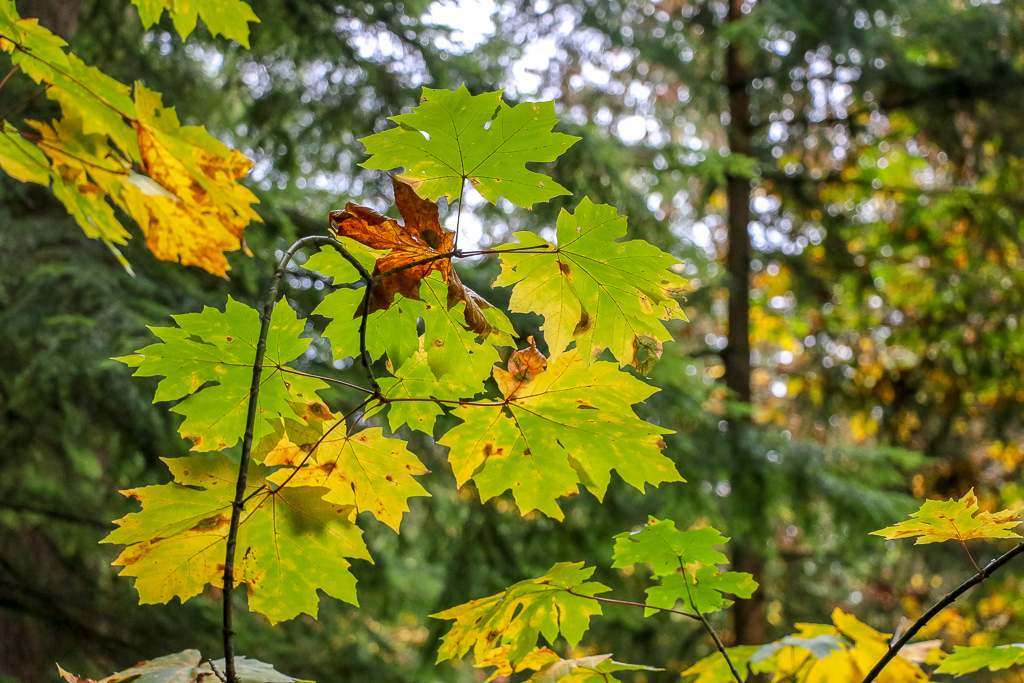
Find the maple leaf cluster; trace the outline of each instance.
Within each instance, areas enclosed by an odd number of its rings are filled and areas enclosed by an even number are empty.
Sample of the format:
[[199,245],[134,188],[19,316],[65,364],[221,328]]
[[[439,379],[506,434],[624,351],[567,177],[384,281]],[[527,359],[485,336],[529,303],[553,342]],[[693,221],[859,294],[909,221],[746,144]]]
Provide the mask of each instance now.
[[[0,49],[11,54],[12,62],[37,83],[47,85],[46,96],[60,104],[64,118],[50,122],[26,121],[29,132],[0,120],[0,168],[16,179],[48,186],[89,237],[103,240],[125,266],[129,266],[115,246],[126,242],[128,234],[113,211],[115,207],[132,217],[144,233],[147,245],[158,258],[197,266],[222,277],[230,269],[224,253],[241,249],[244,229],[252,221],[261,220],[250,205],[259,200],[238,182],[253,166],[238,150],[230,150],[201,127],[181,126],[173,108],[162,107],[160,95],[137,82],[132,89],[64,51],[67,44],[33,19],[21,19],[12,0],[0,0]],[[248,22],[257,18],[241,0],[221,0],[235,5],[229,13],[202,3],[178,3],[170,7],[176,26],[185,36],[194,28],[197,13],[202,13],[210,29],[246,41]],[[167,3],[140,0],[140,16],[151,24],[159,17]]]

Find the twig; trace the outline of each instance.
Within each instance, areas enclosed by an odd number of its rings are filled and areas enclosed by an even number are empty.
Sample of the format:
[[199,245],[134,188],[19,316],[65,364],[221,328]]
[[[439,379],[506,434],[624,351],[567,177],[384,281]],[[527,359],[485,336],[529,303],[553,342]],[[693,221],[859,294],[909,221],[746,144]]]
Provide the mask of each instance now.
[[309,373],[304,372],[285,366],[277,366],[277,369],[283,372],[294,374],[306,377],[320,380],[325,382],[337,384],[373,395],[373,391],[364,387],[338,379]]
[[454,243],[454,248],[458,250],[458,244],[461,220],[461,216],[463,208],[464,198],[464,194],[466,177],[464,175],[460,182],[460,193],[458,199],[459,207],[458,205]]
[[564,589],[570,594],[576,596],[594,600],[600,602],[638,607],[642,607],[646,609],[653,609],[664,612],[676,614],[696,620],[701,618],[697,615],[689,612],[668,608],[659,607],[643,603],[595,596],[590,596],[581,594],[569,589]]
[[0,79],[0,88],[1,90],[6,83],[14,74],[20,70],[20,65],[15,65],[1,81]]
[[679,561],[684,578],[684,584],[690,604],[696,613],[703,627],[712,638],[718,650],[722,655],[730,670],[738,683],[744,683],[744,679],[741,677],[730,658],[724,645],[715,631],[706,618],[696,607],[693,601],[686,570],[680,556]]
[[362,266],[335,238],[323,236],[313,236],[300,239],[290,246],[281,258],[274,274],[269,294],[262,313],[260,333],[256,349],[246,422],[235,495],[232,505],[232,513],[227,538],[222,588],[223,592],[223,626],[222,631],[225,654],[226,683],[238,683],[234,665],[232,594],[234,586],[234,564],[239,523],[246,499],[245,495],[250,457],[258,407],[259,389],[272,313],[276,303],[278,288],[284,272],[296,252],[303,247],[313,245],[330,245],[340,252],[360,273],[369,283],[372,279]]
[[387,404],[397,402],[430,402],[440,404],[451,404],[461,406],[494,407],[500,407],[508,405],[509,401],[507,400],[500,402],[470,401],[447,399],[441,399],[430,397],[415,397],[393,398],[381,397],[381,402]]
[[889,649],[868,673],[862,683],[872,683],[881,671],[898,653],[929,621],[963,594],[989,577],[1016,556],[1024,552],[1024,543],[1020,543],[1008,552],[990,562],[978,573],[963,583],[940,600],[919,618],[914,623]]
[[525,247],[502,249],[497,248],[481,250],[460,252],[457,256],[462,258],[485,255],[491,255],[507,253],[525,253],[548,254],[554,254],[558,253],[558,249],[554,247],[543,247],[532,246]]
[[213,659],[207,659],[208,662],[213,672],[218,679],[226,683],[226,678],[223,673],[219,671]]
[[361,361],[373,387],[373,395],[376,397],[382,397],[382,393],[379,385],[372,371],[372,362],[366,341],[366,335],[368,320],[370,298],[373,287],[377,282],[377,277],[371,277],[366,284],[361,306],[362,310],[361,322],[359,328],[360,350],[360,355]]
[[411,262],[380,273],[375,277],[382,279],[411,268],[431,263],[440,260],[463,256],[457,249],[452,251],[438,254]]
[[15,49],[42,63],[80,87],[97,100],[115,112],[128,122],[133,123],[138,123],[138,119],[126,113],[121,111],[116,107],[100,96],[87,86],[76,78],[59,67],[39,57],[29,48],[5,35],[0,34],[0,39],[3,39],[11,43]]
[[349,417],[359,410],[367,405],[374,397],[369,397],[350,411],[337,421],[319,438],[289,475],[277,488],[284,488],[305,465],[316,450],[322,443],[339,425],[346,424]]

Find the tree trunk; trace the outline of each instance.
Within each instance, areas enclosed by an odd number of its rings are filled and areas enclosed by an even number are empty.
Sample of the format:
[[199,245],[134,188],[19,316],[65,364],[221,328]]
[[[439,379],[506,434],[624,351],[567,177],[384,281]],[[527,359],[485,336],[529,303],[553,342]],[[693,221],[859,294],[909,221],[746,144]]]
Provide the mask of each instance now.
[[[728,344],[723,354],[726,384],[734,400],[749,404],[751,400],[751,384],[749,318],[750,239],[748,229],[750,218],[750,182],[746,177],[731,175],[727,177],[728,229],[727,271],[729,276]],[[741,513],[737,532],[733,532],[734,570],[751,573],[759,583],[763,583],[763,530],[758,528],[765,505],[765,483],[762,462],[755,452],[750,421],[745,415],[730,417],[728,424],[732,466],[731,485],[736,511]],[[750,79],[738,45],[730,44],[726,54],[725,82],[728,89],[730,119],[726,129],[730,153],[749,155],[751,146],[751,127],[748,88]],[[749,600],[738,600],[732,610],[733,626],[737,644],[763,644],[766,638],[764,593],[762,588]],[[741,9],[744,0],[731,0],[726,23],[738,21],[743,17]]]
[[77,31],[79,14],[84,0],[17,0],[16,6],[21,18],[37,18],[41,25],[62,38],[69,39]]

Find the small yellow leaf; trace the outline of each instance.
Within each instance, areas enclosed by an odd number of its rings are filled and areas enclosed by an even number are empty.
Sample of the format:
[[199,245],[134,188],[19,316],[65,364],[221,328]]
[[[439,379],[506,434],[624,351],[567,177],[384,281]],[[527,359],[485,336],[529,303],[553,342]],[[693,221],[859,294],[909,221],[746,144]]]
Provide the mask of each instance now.
[[996,513],[980,512],[977,498],[972,489],[959,500],[937,501],[932,500],[926,501],[919,511],[911,515],[911,519],[872,533],[890,539],[917,537],[916,545],[953,540],[962,542],[979,538],[1021,538],[1012,529],[1021,523],[1018,509],[1001,511]]

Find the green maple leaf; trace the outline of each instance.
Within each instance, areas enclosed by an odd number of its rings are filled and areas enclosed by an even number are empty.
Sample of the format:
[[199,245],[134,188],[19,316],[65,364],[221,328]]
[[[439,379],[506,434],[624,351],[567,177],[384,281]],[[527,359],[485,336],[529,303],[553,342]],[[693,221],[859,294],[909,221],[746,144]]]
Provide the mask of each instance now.
[[573,648],[577,645],[588,628],[590,617],[602,613],[599,603],[586,597],[609,591],[605,585],[588,581],[595,568],[585,568],[582,563],[557,563],[541,577],[514,584],[501,593],[468,602],[431,616],[455,622],[444,637],[437,662],[464,656],[472,649],[478,661],[482,661],[496,648],[509,647],[505,657],[512,662],[521,661],[535,647],[539,634],[552,644],[560,633]]
[[[449,304],[449,289],[437,275],[422,280],[421,293],[425,307],[423,312],[425,345],[429,366],[437,378],[453,372],[462,373],[477,384],[484,382],[490,374],[491,368],[500,358],[495,345],[513,345],[509,333],[512,328],[506,317],[499,312],[501,329],[492,327],[492,333],[488,334],[486,343],[478,343],[478,334],[468,329],[465,314],[466,303],[460,301]],[[498,309],[491,308],[492,313]]]
[[712,527],[682,531],[678,530],[672,520],[659,520],[651,516],[647,525],[637,532],[622,533],[615,537],[613,569],[643,563],[650,564],[656,577],[663,577],[673,574],[687,565],[693,563],[709,566],[728,562],[727,557],[713,547],[725,544],[729,539]]
[[421,348],[389,377],[382,377],[378,380],[384,396],[388,401],[388,420],[393,431],[404,425],[432,436],[436,420],[443,412],[441,405],[428,399],[437,399],[452,403],[471,397],[483,389],[482,379],[473,377],[472,373],[449,372],[437,379],[429,365],[427,351],[423,348],[421,338]]
[[[353,507],[324,502],[328,489],[302,486],[272,489],[260,465],[250,466],[246,494],[251,497],[240,520],[237,539],[236,584],[246,582],[250,609],[264,614],[272,623],[290,619],[302,613],[317,615],[319,601],[317,590],[356,605],[355,581],[346,558],[371,560],[359,530],[351,521]],[[135,577],[141,604],[164,603],[176,596],[184,602],[202,591],[207,584],[221,584],[231,509],[235,494],[237,465],[222,455],[202,455],[164,460],[174,475],[174,483],[128,490],[121,493],[141,501],[142,510],[115,521],[120,526],[101,542],[127,546],[114,564],[123,567],[120,575]]]
[[569,192],[547,176],[525,169],[526,163],[553,161],[579,139],[551,131],[556,121],[553,102],[534,103],[528,102],[510,108],[502,102],[501,91],[472,96],[463,85],[456,91],[423,89],[420,105],[409,113],[390,118],[399,126],[361,139],[371,157],[362,166],[370,169],[387,170],[403,166],[407,171],[398,177],[414,187],[419,195],[433,201],[445,196],[450,200],[461,196],[466,179],[484,197],[493,204],[501,196],[518,206],[527,207]]
[[[750,598],[758,586],[749,573],[731,572],[719,573],[714,566],[704,566],[691,573],[673,574],[663,577],[660,585],[647,589],[647,604],[651,606],[672,609],[678,601],[683,601],[690,609],[703,614],[720,610],[731,605],[732,601],[724,598],[722,594],[727,593],[743,598]],[[658,611],[650,608],[645,610],[646,617]]]
[[[259,313],[229,297],[224,312],[207,307],[202,312],[173,316],[178,328],[150,328],[162,341],[144,348],[133,355],[116,359],[136,368],[135,376],[164,376],[157,387],[154,402],[186,398],[170,410],[186,416],[179,430],[183,437],[193,440],[193,451],[217,450],[233,446],[244,433],[252,374],[260,326]],[[288,372],[285,364],[303,355],[312,340],[298,338],[304,330],[304,323],[286,301],[276,306],[272,314],[261,381],[254,438],[258,440],[273,430],[270,418],[296,416],[307,404],[318,401],[317,391],[327,387],[323,381]],[[213,386],[203,387],[210,382],[218,382]]]
[[[190,649],[181,652],[160,657],[140,663],[133,667],[107,676],[99,683],[118,683],[135,678],[135,683],[199,683],[209,680],[225,670],[225,662],[223,658],[213,662],[203,661],[201,653],[197,650]],[[237,655],[234,659],[236,675],[241,683],[311,683],[297,679],[276,671],[272,665]],[[88,679],[84,679],[68,672],[57,666],[61,675],[68,683],[91,683]]]
[[956,646],[953,653],[946,657],[934,673],[945,673],[959,676],[986,668],[990,671],[995,671],[1008,668],[1016,664],[1024,662],[1024,644],[1013,644],[993,647],[978,647]]
[[[543,332],[553,358],[559,355],[574,341],[584,358],[593,359],[601,349],[608,348],[622,365],[632,364],[648,372],[661,351],[661,342],[672,339],[661,321],[687,320],[676,298],[683,293],[686,281],[668,269],[679,264],[679,260],[641,240],[618,242],[626,233],[626,220],[611,206],[594,204],[585,198],[572,215],[563,209],[557,220],[557,246],[529,232],[515,233],[518,242],[498,247],[503,268],[494,286],[514,286],[509,307],[516,312],[536,312],[544,316]],[[530,248],[543,253],[519,253],[508,250]]]
[[396,402],[388,403],[388,420],[393,432],[405,424],[428,435],[432,435],[436,419],[444,412],[439,404],[428,400],[411,400],[432,398],[445,399],[455,399],[444,385],[440,384],[429,367],[425,350],[420,350],[397,369],[392,377],[383,377],[378,380],[385,398]]
[[220,35],[236,41],[248,49],[249,45],[249,22],[259,23],[259,19],[252,10],[250,6],[241,0],[131,0],[137,8],[144,27],[148,28],[158,22],[165,9],[169,12],[175,27],[184,41],[196,27],[197,19],[200,14],[211,34]]
[[[734,683],[735,679],[724,656],[719,652],[715,652],[699,661],[682,673],[683,677],[695,675],[698,677],[691,683]],[[736,668],[741,673],[747,670],[747,663],[753,654],[758,650],[760,646],[738,646],[726,648],[726,652]]]
[[357,512],[368,511],[397,532],[411,496],[430,496],[414,477],[426,474],[427,470],[401,440],[384,437],[381,428],[368,428],[351,435],[341,420],[313,420],[309,422],[287,419],[276,423],[275,430],[261,441],[252,456],[269,466],[284,466],[268,477],[269,482],[279,485],[321,487],[327,489],[324,498],[328,502],[354,507]]
[[[417,321],[424,312],[423,302],[396,295],[394,303],[386,309],[373,312],[367,315],[366,342],[372,361],[386,354],[393,364],[401,365],[419,348],[419,336],[417,330]],[[324,336],[331,340],[332,351],[335,358],[360,357],[360,336],[359,331],[362,316],[359,311],[366,289],[361,288],[341,288],[327,295],[313,312],[332,320],[325,329]]]
[[484,399],[493,405],[461,405],[452,413],[464,422],[451,429],[438,443],[450,447],[449,459],[459,487],[472,478],[483,501],[510,489],[523,515],[534,509],[558,520],[564,518],[556,499],[576,493],[580,483],[602,500],[613,469],[628,483],[642,491],[646,485],[682,480],[671,460],[660,453],[665,444],[662,435],[670,432],[637,418],[630,406],[646,399],[657,390],[619,370],[615,363],[601,362],[588,366],[575,350],[564,354],[531,381],[517,385],[516,391],[505,399]]
[[1019,509],[1005,510],[996,513],[980,512],[977,498],[972,489],[959,500],[936,501],[932,500],[926,501],[919,511],[911,514],[911,519],[872,533],[890,539],[917,537],[916,545],[953,540],[962,542],[980,538],[1020,538],[1012,529],[1022,523]]
[[[490,366],[499,359],[494,346],[513,346],[514,330],[506,315],[484,301],[480,311],[490,328],[486,336],[487,344],[478,343],[479,335],[468,328],[465,301],[450,301],[449,287],[437,273],[421,281],[420,299],[412,299],[396,294],[393,302],[388,308],[371,312],[367,317],[366,342],[371,359],[376,360],[386,353],[393,367],[400,367],[422,347],[417,329],[418,321],[423,319],[426,338],[425,346],[430,367],[437,378],[457,369],[461,373],[468,373],[478,386],[490,375]],[[324,333],[331,341],[334,358],[358,357],[360,350],[359,329],[362,317],[359,312],[365,291],[363,287],[341,288],[327,295],[313,312],[331,319]],[[336,283],[354,279],[356,272],[340,255],[323,250],[307,262],[306,267],[335,278]]]

